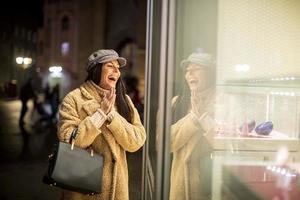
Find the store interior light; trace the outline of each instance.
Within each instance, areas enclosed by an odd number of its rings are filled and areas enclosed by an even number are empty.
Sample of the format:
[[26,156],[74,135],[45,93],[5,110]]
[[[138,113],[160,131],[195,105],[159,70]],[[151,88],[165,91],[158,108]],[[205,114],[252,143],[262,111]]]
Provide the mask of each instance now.
[[272,95],[287,96],[296,96],[296,93],[294,92],[273,92],[273,91],[269,93]]
[[289,81],[291,81],[292,79],[292,81],[296,79],[295,77],[279,77],[281,78],[278,77],[276,78],[271,78],[272,81],[286,81],[284,80]]
[[250,70],[250,66],[247,64],[239,64],[235,65],[235,71],[240,72],[248,72]]

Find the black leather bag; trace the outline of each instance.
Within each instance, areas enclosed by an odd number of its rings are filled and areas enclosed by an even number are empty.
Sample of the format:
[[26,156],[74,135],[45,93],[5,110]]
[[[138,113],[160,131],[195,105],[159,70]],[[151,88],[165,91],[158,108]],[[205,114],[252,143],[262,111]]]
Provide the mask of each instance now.
[[76,147],[73,142],[72,144],[60,141],[54,146],[54,152],[49,157],[49,163],[47,172],[42,181],[47,184],[69,190],[91,195],[101,193],[101,184],[103,165],[103,157],[99,154],[93,153],[88,151],[88,150]]

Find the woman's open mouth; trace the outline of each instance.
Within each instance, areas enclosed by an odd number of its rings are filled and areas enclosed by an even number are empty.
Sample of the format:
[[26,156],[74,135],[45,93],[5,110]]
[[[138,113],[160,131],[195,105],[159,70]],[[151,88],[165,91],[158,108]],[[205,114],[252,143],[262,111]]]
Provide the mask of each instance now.
[[200,81],[196,79],[192,79],[188,82],[191,84],[196,84]]
[[115,76],[108,76],[108,79],[112,81],[116,82],[118,78]]

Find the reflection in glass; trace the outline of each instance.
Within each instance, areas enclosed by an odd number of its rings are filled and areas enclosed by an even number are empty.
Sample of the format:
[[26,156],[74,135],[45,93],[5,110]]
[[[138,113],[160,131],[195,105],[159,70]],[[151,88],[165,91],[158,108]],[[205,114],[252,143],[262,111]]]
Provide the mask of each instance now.
[[[169,48],[175,66],[165,66],[158,64],[161,58],[158,54],[153,60],[156,68],[173,67],[175,73],[167,76],[174,76],[167,80],[174,80],[174,86],[166,89],[173,92],[172,107],[172,121],[170,137],[171,154],[163,154],[171,156],[170,199],[174,200],[203,199],[244,199],[250,197],[250,199],[284,199],[281,195],[286,195],[287,199],[300,199],[300,190],[295,187],[299,182],[300,172],[299,155],[300,111],[300,60],[298,55],[300,51],[300,26],[299,19],[300,0],[258,0],[254,1],[242,0],[225,0],[221,1],[213,0],[181,0],[175,2],[175,30],[168,30],[168,33],[175,33],[175,37],[167,38],[169,42],[174,42],[175,49]],[[164,145],[164,138],[151,133],[156,131],[154,120],[152,120],[150,137],[150,159],[156,160],[155,147]],[[150,114],[153,118],[157,112],[157,103],[154,99]],[[158,84],[153,81],[151,87],[155,88],[155,94],[159,94],[160,88]],[[276,160],[277,152],[281,152],[280,157],[284,158],[284,163],[280,163]],[[288,156],[282,156],[281,147],[285,147]],[[157,26],[153,31],[157,33],[163,32]],[[205,49],[190,54],[199,47]],[[165,119],[157,119],[158,123],[165,123]],[[159,165],[152,165],[157,166],[157,171],[161,171]],[[284,185],[288,179],[292,181]],[[204,50],[214,56],[206,54]],[[168,160],[168,156],[161,158]],[[155,54],[161,50],[156,49]]]
[[172,108],[173,116],[173,124],[171,128],[171,150],[173,157],[171,170],[170,191],[170,200],[209,198],[210,194],[210,179],[209,174],[205,170],[209,169],[210,164],[210,154],[212,149],[209,140],[214,129],[213,111],[212,106],[214,93],[213,84],[210,77],[212,72],[212,56],[208,54],[196,52],[191,54],[189,57],[181,62],[181,66],[184,71],[185,87],[181,93],[173,98]]

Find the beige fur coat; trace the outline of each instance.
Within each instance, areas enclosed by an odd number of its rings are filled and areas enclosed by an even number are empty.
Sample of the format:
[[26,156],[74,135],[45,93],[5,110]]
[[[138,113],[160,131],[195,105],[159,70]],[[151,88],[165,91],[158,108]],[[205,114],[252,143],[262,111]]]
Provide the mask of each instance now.
[[[208,173],[210,165],[210,155],[212,151],[212,138],[213,136],[215,123],[212,117],[212,113],[208,110],[212,107],[213,101],[213,95],[210,93],[207,104],[207,111],[198,119],[193,113],[189,113],[175,123],[171,127],[171,131],[170,146],[173,157],[171,170],[170,191],[170,200],[198,200],[211,199],[207,196],[209,192],[210,178]],[[177,98],[176,96],[173,100],[173,105]]]
[[78,88],[69,93],[64,99],[59,110],[59,117],[58,136],[60,140],[68,141],[73,128],[78,127],[78,133],[75,141],[75,145],[80,147],[85,148],[91,145],[95,152],[102,154],[104,158],[103,174],[102,179],[102,191],[100,195],[89,196],[75,192],[67,191],[63,191],[62,200],[90,200],[94,199],[101,200],[129,200],[128,183],[128,172],[126,156],[126,151],[134,152],[143,146],[146,138],[145,130],[141,122],[137,111],[128,96],[127,97],[132,113],[132,118],[131,123],[127,122],[120,114],[115,111],[111,122],[105,121],[101,128],[97,128],[91,120],[91,116],[100,108],[101,91],[90,81],[84,83]]

